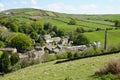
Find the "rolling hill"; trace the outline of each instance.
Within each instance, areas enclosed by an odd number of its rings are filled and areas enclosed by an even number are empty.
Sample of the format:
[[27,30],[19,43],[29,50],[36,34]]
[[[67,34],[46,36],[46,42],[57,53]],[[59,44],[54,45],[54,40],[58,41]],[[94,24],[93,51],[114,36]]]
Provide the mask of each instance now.
[[[109,21],[104,21],[108,19],[109,20],[115,20],[119,19],[119,17],[120,15],[86,15],[70,14],[60,13],[49,11],[36,9],[30,8],[23,8],[19,9],[12,9],[0,12],[0,16],[2,17],[3,16],[11,17],[16,19],[20,21],[26,21],[24,22],[33,21],[35,20],[42,23],[49,22],[54,23],[52,24],[56,25],[61,28],[63,27],[68,29],[69,30],[73,29],[77,27],[82,27],[86,29],[86,28],[89,29],[104,28],[102,29],[107,28],[109,28],[114,27],[114,23]],[[68,25],[68,21],[69,22],[71,18],[77,19],[77,24],[72,26]],[[61,24],[58,24],[59,23]]]
[[[96,30],[97,28],[102,29],[110,28],[114,29],[117,28],[113,25],[116,24],[112,21],[116,20],[120,20],[120,15],[118,14],[99,15],[91,15],[75,14],[70,14],[60,13],[49,11],[37,9],[29,8],[23,8],[19,9],[12,9],[0,12],[0,15],[1,19],[8,18],[16,19],[21,24],[23,22],[27,23],[36,21],[37,22],[42,24],[43,25],[45,24],[43,23],[49,22],[56,26],[57,26],[57,28],[62,30],[67,33],[75,30],[76,28],[81,27],[85,30],[87,31]],[[91,42],[98,40],[102,42],[103,44],[104,40],[104,36],[103,33],[105,32],[97,31],[99,32],[94,32],[90,33],[88,32],[84,34],[89,38]],[[120,37],[118,34],[119,34],[119,30],[114,30],[113,31],[109,31],[113,33],[110,33],[110,35],[109,40],[110,38],[110,43],[119,43],[120,41],[119,37]],[[71,19],[72,18],[76,19],[77,24],[75,25],[70,25],[68,24]],[[91,39],[91,36],[94,36],[94,38],[92,37]],[[112,39],[115,38],[114,40]],[[115,35],[116,34],[118,35]]]

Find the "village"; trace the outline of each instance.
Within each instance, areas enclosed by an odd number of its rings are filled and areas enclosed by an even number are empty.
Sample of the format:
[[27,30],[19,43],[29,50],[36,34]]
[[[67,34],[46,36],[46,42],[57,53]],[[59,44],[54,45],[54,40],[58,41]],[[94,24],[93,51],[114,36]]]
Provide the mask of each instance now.
[[49,34],[45,34],[47,35],[44,35],[44,39],[46,43],[45,46],[34,46],[36,47],[32,50],[28,51],[24,53],[22,53],[18,52],[16,48],[6,48],[8,47],[4,48],[0,48],[0,51],[6,51],[12,53],[18,53],[20,60],[22,60],[30,58],[39,59],[41,60],[45,52],[46,54],[46,52],[49,53],[51,55],[64,53],[67,52],[78,52],[86,50],[87,48],[94,47],[100,47],[101,45],[102,44],[98,41],[96,41],[89,45],[89,47],[85,45],[81,45],[75,46],[72,45],[73,41],[69,41],[69,36],[65,36],[61,38],[62,37],[53,37]]

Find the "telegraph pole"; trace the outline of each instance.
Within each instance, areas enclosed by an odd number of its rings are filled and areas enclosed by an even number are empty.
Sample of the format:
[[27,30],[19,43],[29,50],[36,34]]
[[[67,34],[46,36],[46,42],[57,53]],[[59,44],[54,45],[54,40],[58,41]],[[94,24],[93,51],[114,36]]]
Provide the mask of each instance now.
[[107,48],[107,42],[108,36],[108,32],[109,31],[105,30],[105,36],[104,47],[105,51]]

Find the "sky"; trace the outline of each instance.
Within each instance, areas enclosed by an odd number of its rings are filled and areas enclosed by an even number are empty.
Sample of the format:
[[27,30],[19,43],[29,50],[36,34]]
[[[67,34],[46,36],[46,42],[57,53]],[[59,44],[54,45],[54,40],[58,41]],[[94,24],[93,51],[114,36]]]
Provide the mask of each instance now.
[[7,9],[20,8],[34,8],[47,10],[52,11],[64,13],[75,14],[120,14],[120,0],[0,0],[0,11],[7,10]]

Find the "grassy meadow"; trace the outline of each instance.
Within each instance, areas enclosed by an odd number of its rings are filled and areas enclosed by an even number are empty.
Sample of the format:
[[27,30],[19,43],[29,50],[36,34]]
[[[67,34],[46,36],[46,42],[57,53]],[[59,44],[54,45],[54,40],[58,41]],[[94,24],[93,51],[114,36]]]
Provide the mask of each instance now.
[[0,77],[0,80],[64,80],[68,77],[73,79],[74,80],[100,80],[91,76],[93,76],[95,71],[100,68],[104,66],[102,65],[106,65],[104,64],[111,60],[116,59],[120,57],[120,53],[118,54],[114,54],[105,56],[101,56],[90,58],[89,58],[78,60],[68,62],[59,64],[55,64],[55,61],[42,64],[35,65],[30,67],[25,68],[12,73],[7,74],[3,77]]
[[[105,33],[104,31],[99,31],[95,32],[87,32],[83,34],[92,42],[96,41],[100,41],[103,45],[104,41],[104,37]],[[111,44],[116,44],[120,43],[120,37],[119,33],[120,35],[120,30],[109,30],[108,33],[108,44],[113,45]]]

